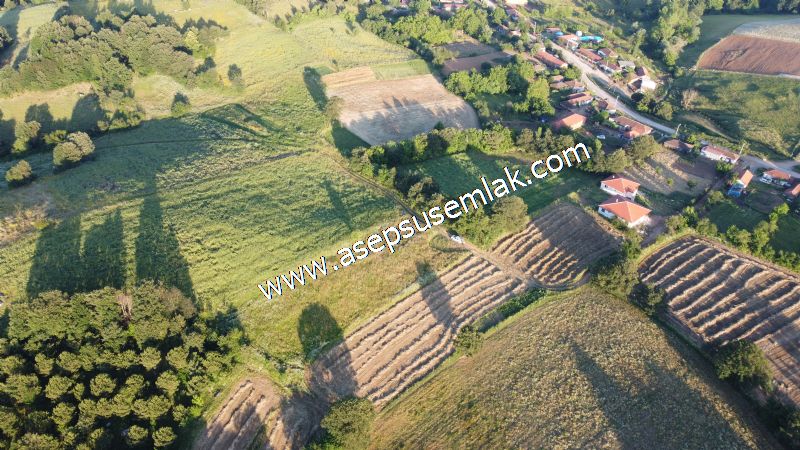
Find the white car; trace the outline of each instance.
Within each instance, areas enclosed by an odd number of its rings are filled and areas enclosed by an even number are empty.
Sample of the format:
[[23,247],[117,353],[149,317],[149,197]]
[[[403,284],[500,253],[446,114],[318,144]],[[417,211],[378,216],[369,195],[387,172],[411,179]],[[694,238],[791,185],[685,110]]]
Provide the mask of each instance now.
[[460,236],[456,235],[450,235],[450,239],[459,244],[463,244],[464,242],[462,238]]
[[597,139],[601,140],[605,140],[606,138],[606,136],[604,134],[600,134],[596,136],[597,138]]

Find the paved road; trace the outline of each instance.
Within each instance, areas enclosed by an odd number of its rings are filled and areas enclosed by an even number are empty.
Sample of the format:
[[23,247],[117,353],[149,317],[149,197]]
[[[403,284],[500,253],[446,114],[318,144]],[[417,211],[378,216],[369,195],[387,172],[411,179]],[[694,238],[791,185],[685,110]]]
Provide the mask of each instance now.
[[[582,81],[595,96],[602,98],[614,105],[616,96],[606,91],[591,79],[587,74],[593,74],[607,81],[608,77],[603,72],[587,63],[575,54],[568,50],[553,43],[553,47],[561,51],[564,58],[567,62],[576,66],[582,70]],[[745,162],[753,169],[763,168],[768,170],[778,168],[792,174],[793,177],[800,178],[800,171],[794,169],[800,162],[795,160],[773,161],[763,159],[750,155],[742,155],[741,159]],[[642,123],[652,127],[668,135],[674,135],[676,130],[644,116],[635,110],[622,103],[618,103],[616,109],[626,115]]]

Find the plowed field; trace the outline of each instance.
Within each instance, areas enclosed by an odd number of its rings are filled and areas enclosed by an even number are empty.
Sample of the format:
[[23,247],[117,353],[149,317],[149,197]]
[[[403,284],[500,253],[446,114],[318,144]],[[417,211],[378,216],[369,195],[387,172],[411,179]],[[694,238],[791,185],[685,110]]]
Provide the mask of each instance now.
[[477,116],[471,107],[462,99],[447,91],[444,87],[434,76],[429,74],[398,79],[386,80],[376,80],[371,68],[358,68],[323,76],[328,98],[338,97],[344,100],[339,120],[345,127],[371,145],[381,144],[391,140],[396,141],[407,139],[432,129],[440,122],[447,127],[473,128],[479,125]]
[[724,39],[710,49],[703,53],[698,63],[698,68],[767,75],[790,75],[800,77],[800,43],[742,35],[732,35]]
[[492,252],[515,266],[542,286],[550,288],[561,288],[575,285],[583,279],[589,265],[614,251],[618,243],[616,237],[601,226],[588,214],[578,207],[568,203],[564,203],[547,209],[545,213],[533,219],[523,231],[501,240],[495,247]]
[[688,238],[671,243],[645,260],[640,269],[643,282],[658,285],[665,290],[670,319],[690,338],[700,345],[717,345],[738,339],[746,339],[755,342],[763,349],[773,368],[779,391],[794,402],[800,405],[800,347],[797,343],[800,336],[800,278],[751,258],[697,238]]

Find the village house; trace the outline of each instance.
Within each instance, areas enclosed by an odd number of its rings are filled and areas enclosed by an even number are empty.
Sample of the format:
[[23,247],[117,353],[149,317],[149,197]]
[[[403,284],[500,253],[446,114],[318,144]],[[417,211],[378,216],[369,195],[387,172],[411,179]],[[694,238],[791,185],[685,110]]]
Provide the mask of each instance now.
[[623,130],[623,137],[630,140],[646,135],[651,133],[653,129],[650,127],[632,119],[625,117],[619,117],[612,120]]
[[634,62],[633,61],[623,60],[618,60],[618,64],[622,69],[626,71],[633,70],[636,66]]
[[614,63],[606,61],[605,61],[598,63],[598,67],[605,72],[609,74],[612,74],[620,72],[622,70],[620,66]]
[[636,78],[635,78],[628,83],[628,87],[632,90],[630,91],[643,93],[643,92],[655,90],[657,87],[657,83],[648,76],[641,76]]
[[663,146],[668,149],[676,151],[685,152],[691,151],[695,147],[692,145],[684,142],[677,139],[672,139],[663,143]]
[[736,179],[729,189],[727,193],[728,196],[737,198],[741,196],[751,181],[753,177],[753,173],[746,168],[741,170],[737,174]]
[[584,92],[586,88],[585,87],[580,81],[576,80],[570,80],[565,82],[565,85],[569,88],[573,90],[573,92]]
[[585,48],[580,48],[575,52],[582,58],[593,63],[599,63],[603,58],[592,50]]
[[574,113],[555,121],[552,124],[555,129],[560,129],[565,127],[570,129],[574,131],[583,127],[587,120],[587,118],[580,114]]
[[543,50],[535,54],[535,58],[549,67],[559,69],[564,69],[568,67],[568,64],[560,59],[547,52]]
[[651,210],[635,203],[626,198],[618,196],[614,196],[599,205],[598,212],[603,216],[609,219],[617,218],[624,222],[629,228],[632,228],[649,223],[649,215]]
[[554,90],[564,90],[569,88],[569,86],[564,82],[560,81],[558,82],[550,83],[549,87]]
[[566,97],[563,103],[567,104],[566,105],[575,107],[578,106],[582,106],[590,104],[594,98],[591,94],[585,93],[574,93]]
[[618,54],[613,49],[606,47],[598,50],[598,54],[601,56],[605,58],[609,58],[613,59],[618,57]]
[[550,79],[553,83],[554,82],[564,81],[564,76],[562,75],[557,75],[550,77]]
[[770,169],[772,170],[765,171],[760,178],[760,181],[771,184],[775,184],[781,186],[789,186],[791,182],[792,178],[791,174],[781,170],[777,169]]
[[800,196],[800,181],[798,181],[794,186],[784,191],[784,194],[788,199],[793,200]]
[[562,30],[558,27],[546,27],[545,30],[547,33],[554,34],[559,32]]
[[580,38],[574,34],[563,34],[565,35],[558,36],[557,40],[559,44],[564,46],[572,50],[576,49],[579,45],[580,41]]
[[612,175],[612,176],[601,181],[600,187],[604,191],[613,196],[617,196],[624,197],[631,200],[635,200],[640,184],[619,175]]
[[600,110],[604,110],[608,112],[610,114],[615,114],[616,112],[616,107],[615,105],[611,105],[608,101],[604,99],[600,99],[597,105]]
[[645,67],[641,66],[639,66],[635,68],[635,72],[637,76],[642,77],[647,76],[649,75],[648,71]]
[[739,155],[725,148],[709,144],[701,148],[700,154],[704,157],[713,160],[718,161],[722,161],[730,163],[735,163],[739,160]]

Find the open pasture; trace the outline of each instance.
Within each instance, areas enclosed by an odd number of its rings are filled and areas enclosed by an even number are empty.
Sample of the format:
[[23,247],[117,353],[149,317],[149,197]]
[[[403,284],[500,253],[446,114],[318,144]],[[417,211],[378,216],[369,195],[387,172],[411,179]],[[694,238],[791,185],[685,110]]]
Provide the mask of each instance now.
[[459,359],[422,384],[418,384],[380,413],[373,427],[371,448],[637,448],[646,442],[654,448],[771,448],[752,427],[752,418],[744,415],[742,407],[729,405],[725,390],[707,363],[678,338],[665,333],[631,305],[588,288],[552,295],[518,315],[507,325],[488,337],[475,355]]
[[576,285],[585,279],[589,266],[601,258],[613,252],[618,245],[618,238],[579,207],[565,201],[546,209],[531,221],[523,231],[503,239],[493,248],[492,252],[512,264],[531,277],[539,284],[547,288],[563,288]]
[[344,101],[339,118],[342,125],[367,142],[373,145],[410,138],[418,134],[429,131],[440,121],[445,127],[471,128],[479,126],[477,115],[464,100],[447,91],[441,83],[432,75],[428,74],[399,79],[377,80],[372,69],[365,67],[323,76],[322,80],[326,87],[327,98],[339,97]]
[[442,71],[443,76],[447,76],[454,72],[461,71],[468,71],[473,69],[480,70],[484,64],[496,65],[501,64],[509,60],[513,55],[505,51],[492,51],[494,52],[478,55],[479,56],[461,57],[445,61]]
[[724,39],[703,54],[698,62],[698,68],[716,70],[764,75],[787,75],[800,77],[800,48],[800,42],[769,39],[747,35],[733,35]]
[[738,254],[720,245],[702,239],[690,237],[676,241],[659,250],[644,261],[639,269],[644,282],[664,289],[669,319],[685,336],[701,346],[715,346],[739,339],[746,339],[754,342],[762,348],[772,366],[779,392],[797,404],[800,400],[800,349],[795,343],[800,335],[800,279],[796,276],[763,263],[751,257]]
[[[698,158],[694,161],[683,160],[678,153],[668,150],[663,150],[639,164],[634,165],[625,170],[625,176],[637,182],[644,188],[650,191],[668,195],[674,192],[679,192],[694,195],[702,191],[714,181],[716,174],[714,164],[702,158]],[[689,187],[688,182],[694,182],[695,188]]]

